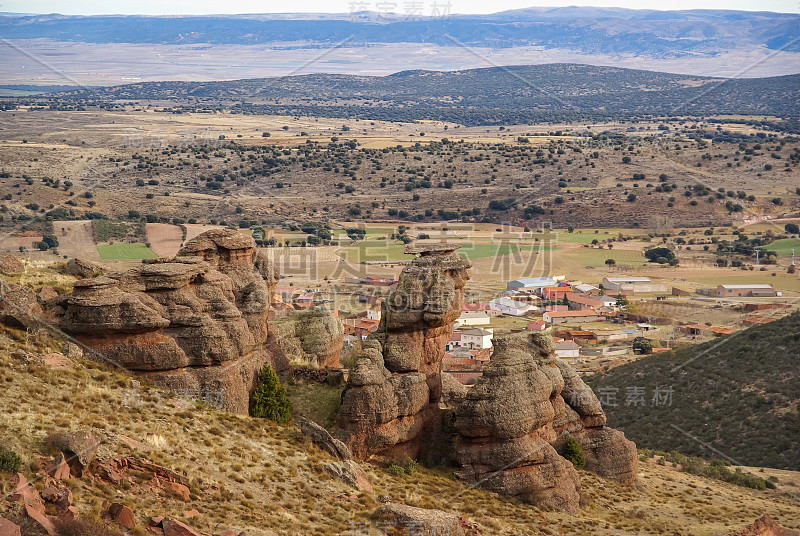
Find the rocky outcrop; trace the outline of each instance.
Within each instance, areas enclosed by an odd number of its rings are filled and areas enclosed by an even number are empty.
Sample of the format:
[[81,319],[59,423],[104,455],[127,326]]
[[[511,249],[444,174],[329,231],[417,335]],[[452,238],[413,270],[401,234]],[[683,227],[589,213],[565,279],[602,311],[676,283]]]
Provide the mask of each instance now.
[[303,435],[311,440],[314,444],[334,457],[336,461],[324,464],[323,469],[330,474],[354,488],[360,491],[371,491],[373,488],[363,469],[353,458],[352,454],[346,445],[339,440],[332,437],[328,431],[312,421],[305,418],[301,418],[300,428]]
[[757,519],[754,523],[742,529],[728,532],[724,536],[794,536],[798,534],[798,531],[785,529],[773,520],[769,514],[764,514],[761,518]]
[[0,253],[0,274],[7,275],[17,275],[25,273],[25,265],[21,260],[12,254],[4,253]]
[[30,329],[35,327],[42,322],[43,311],[38,301],[36,293],[28,287],[15,284],[7,284],[0,280],[0,323],[15,329]]
[[402,270],[396,288],[382,304],[381,325],[364,342],[343,394],[338,424],[340,436],[356,456],[363,459],[375,455],[388,458],[419,457],[425,449],[436,449],[431,439],[441,425],[441,411],[439,404],[442,395],[441,362],[446,344],[452,336],[453,323],[460,313],[463,301],[463,288],[470,275],[470,262],[455,254],[453,245],[436,245],[423,248],[407,248],[406,252],[421,254]]
[[91,278],[100,276],[111,271],[111,269],[106,265],[101,263],[75,258],[68,260],[66,267],[66,274],[84,278]]
[[456,412],[456,456],[461,468],[457,475],[468,482],[501,494],[513,496],[525,502],[573,513],[578,509],[580,501],[580,481],[572,463],[560,455],[567,437],[573,436],[581,445],[586,459],[586,468],[624,484],[631,484],[635,478],[638,461],[634,444],[626,439],[621,432],[605,427],[605,416],[597,398],[569,366],[554,357],[554,343],[549,335],[536,333],[528,335],[505,335],[494,338],[494,353],[482,377],[468,393]]
[[85,430],[79,430],[74,432],[64,433],[57,433],[49,434],[46,441],[49,446],[63,453],[66,463],[69,465],[71,474],[78,477],[82,476],[83,471],[87,468],[94,458],[101,441],[100,439],[90,432]]
[[270,334],[267,320],[270,297],[278,280],[276,269],[257,249],[253,239],[233,230],[223,229],[204,233],[186,243],[175,258],[155,260],[127,272],[84,279],[76,282],[72,293],[59,299],[63,314],[60,320],[61,328],[91,350],[86,357],[102,360],[151,378],[158,384],[175,389],[180,394],[206,400],[228,411],[245,414],[248,410],[249,396],[255,386],[258,371],[268,363],[281,375],[289,366]]
[[344,330],[341,320],[333,315],[329,307],[323,305],[294,313],[273,323],[277,335],[276,340],[283,352],[290,361],[322,366],[328,368],[339,368],[344,339]]
[[387,522],[401,534],[414,534],[422,536],[436,536],[440,535],[455,536],[464,536],[465,532],[457,515],[440,510],[419,508],[395,503],[387,503],[378,508],[372,516],[381,521]]
[[21,530],[20,526],[4,518],[0,517],[0,536],[21,536]]
[[455,408],[459,406],[464,399],[469,390],[468,387],[457,380],[450,374],[446,372],[441,372],[442,388],[442,394],[441,401],[444,406],[448,408]]

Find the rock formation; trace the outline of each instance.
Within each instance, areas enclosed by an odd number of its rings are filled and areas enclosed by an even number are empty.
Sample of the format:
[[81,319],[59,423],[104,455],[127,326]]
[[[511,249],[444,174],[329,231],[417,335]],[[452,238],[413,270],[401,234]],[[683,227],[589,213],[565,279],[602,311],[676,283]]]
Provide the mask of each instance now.
[[330,309],[326,306],[319,306],[292,314],[273,323],[277,335],[276,340],[286,357],[292,361],[296,360],[328,368],[339,368],[344,338],[344,330],[341,320],[333,315]]
[[754,523],[742,529],[728,532],[724,536],[787,536],[799,534],[798,532],[785,529],[776,523],[769,514],[764,514],[761,518],[757,519]]
[[439,405],[442,391],[441,364],[445,346],[452,336],[454,320],[460,315],[463,302],[463,288],[470,275],[470,263],[454,253],[456,246],[438,244],[416,248],[407,248],[405,252],[421,254],[402,270],[396,288],[382,304],[381,322],[376,332],[372,333],[362,345],[362,353],[356,361],[343,395],[338,424],[340,436],[356,456],[362,459],[374,455],[389,457],[418,457],[424,447],[433,447],[429,436],[441,427],[441,412]]
[[324,464],[323,469],[333,476],[341,480],[350,486],[360,491],[371,491],[373,488],[364,471],[353,458],[351,453],[347,446],[339,440],[332,437],[329,432],[317,424],[305,418],[301,418],[300,427],[301,433],[321,449],[337,459],[333,462]]
[[231,412],[247,414],[250,393],[254,387],[259,369],[267,362],[281,374],[289,365],[271,339],[267,319],[270,298],[278,279],[276,269],[257,249],[252,239],[233,230],[210,230],[187,242],[175,258],[155,260],[127,272],[80,280],[75,283],[73,293],[58,299],[63,312],[60,322],[62,329],[92,350],[88,357],[105,361],[152,378],[158,384],[172,388],[182,394],[206,399]]
[[580,486],[578,475],[571,463],[560,455],[566,440],[570,436],[576,439],[584,451],[587,469],[624,484],[632,484],[635,478],[638,462],[635,446],[621,432],[605,427],[605,416],[597,398],[568,365],[554,357],[554,343],[549,335],[536,333],[529,335],[504,335],[493,338],[494,354],[482,377],[467,394],[463,403],[457,408],[456,425],[458,436],[456,443],[456,456],[461,468],[457,474],[460,478],[495,492],[512,496],[529,503],[574,513],[579,508]]
[[112,271],[107,265],[97,262],[85,260],[77,258],[73,258],[68,261],[66,265],[66,274],[86,278],[96,277]]
[[35,327],[42,322],[43,310],[39,304],[36,293],[28,287],[15,284],[7,284],[0,279],[0,323],[15,329],[30,329]]
[[401,534],[413,534],[421,536],[464,536],[465,532],[457,515],[440,510],[420,508],[394,503],[386,503],[378,508],[373,514],[374,518],[386,522]]
[[25,273],[25,265],[21,260],[12,254],[4,253],[0,253],[0,274],[9,275],[17,275]]

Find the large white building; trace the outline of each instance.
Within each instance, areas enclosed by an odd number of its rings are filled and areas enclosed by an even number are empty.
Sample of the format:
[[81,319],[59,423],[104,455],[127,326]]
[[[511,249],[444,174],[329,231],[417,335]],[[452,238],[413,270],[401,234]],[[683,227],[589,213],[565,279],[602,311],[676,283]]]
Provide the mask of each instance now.
[[602,286],[604,290],[611,291],[645,292],[666,292],[667,288],[665,283],[653,283],[650,278],[644,277],[605,277],[602,281]]
[[556,343],[555,355],[558,357],[563,359],[568,358],[575,358],[579,357],[580,353],[580,346],[573,341],[565,341],[561,342]]
[[487,311],[462,311],[460,316],[455,320],[456,327],[484,325],[490,325],[491,317]]
[[555,279],[547,277],[538,277],[536,278],[520,279],[507,282],[507,290],[528,289],[535,290],[550,286],[555,286],[557,283]]
[[499,310],[504,314],[515,316],[523,316],[529,312],[537,309],[533,305],[526,303],[516,301],[506,297],[500,297],[488,302],[491,308]]

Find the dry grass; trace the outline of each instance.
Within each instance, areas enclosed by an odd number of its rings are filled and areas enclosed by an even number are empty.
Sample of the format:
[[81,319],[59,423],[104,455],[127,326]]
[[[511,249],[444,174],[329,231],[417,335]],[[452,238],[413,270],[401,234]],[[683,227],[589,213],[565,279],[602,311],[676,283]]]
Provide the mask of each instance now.
[[[45,438],[49,432],[89,428],[106,439],[97,455],[101,458],[136,455],[188,476],[192,496],[189,502],[148,490],[149,475],[134,473],[118,487],[85,479],[68,481],[81,511],[90,518],[103,519],[107,501],[124,499],[143,522],[148,515],[174,515],[207,535],[223,529],[245,530],[250,534],[349,534],[355,523],[368,519],[382,497],[419,506],[453,511],[478,524],[483,534],[523,534],[537,531],[547,534],[708,534],[749,523],[766,512],[788,527],[800,523],[800,503],[780,491],[754,491],[704,479],[656,465],[643,464],[639,485],[627,490],[588,473],[580,473],[586,502],[577,517],[542,510],[465,486],[446,469],[421,469],[412,475],[393,476],[378,467],[364,466],[376,490],[370,493],[356,493],[321,470],[328,457],[303,439],[296,428],[219,412],[197,405],[188,405],[152,388],[128,389],[129,375],[92,362],[79,363],[73,370],[56,372],[41,367],[23,366],[3,351],[0,356],[0,411],[5,417],[0,428],[0,441],[18,450],[29,464],[46,460]],[[58,346],[56,340],[29,340],[28,349],[42,351]],[[5,331],[1,337],[11,345],[24,345],[18,333]],[[146,445],[138,450],[118,439],[120,433]],[[198,509],[203,516],[187,520],[183,511]],[[0,486],[8,490],[11,475],[1,475]],[[312,404],[313,392],[307,388],[302,395]],[[154,433],[167,441],[147,440]]]

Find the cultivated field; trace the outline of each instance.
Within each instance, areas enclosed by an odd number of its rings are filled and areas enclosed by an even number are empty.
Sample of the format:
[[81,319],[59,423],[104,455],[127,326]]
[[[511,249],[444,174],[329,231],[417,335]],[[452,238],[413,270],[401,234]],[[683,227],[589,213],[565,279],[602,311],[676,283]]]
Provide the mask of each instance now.
[[158,256],[165,257],[171,257],[176,255],[182,243],[183,235],[182,229],[178,226],[169,224],[157,223],[148,223],[146,226],[146,234],[149,245],[149,249]]
[[122,243],[124,244],[102,245],[98,245],[97,250],[102,260],[132,260],[156,258],[158,256],[152,250],[142,243]]

